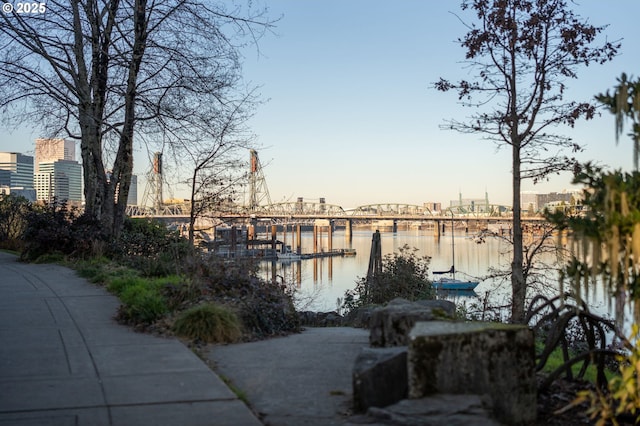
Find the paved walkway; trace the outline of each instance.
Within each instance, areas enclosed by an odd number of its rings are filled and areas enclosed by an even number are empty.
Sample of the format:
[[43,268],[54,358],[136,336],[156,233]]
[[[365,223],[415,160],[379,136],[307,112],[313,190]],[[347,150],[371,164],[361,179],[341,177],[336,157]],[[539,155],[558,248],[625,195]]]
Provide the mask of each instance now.
[[72,270],[56,265],[19,264],[14,256],[0,252],[0,425],[33,426],[49,425],[54,426],[150,425],[157,426],[240,425],[255,426],[262,425],[253,414],[203,362],[178,340],[155,337],[134,332],[112,320],[119,304],[116,297],[76,276]]
[[352,408],[352,370],[355,360],[362,348],[369,346],[369,330],[346,327],[329,328],[310,328],[298,334],[254,342],[229,345],[209,345],[207,356],[218,372],[231,380],[233,384],[245,393],[252,406],[267,426],[313,426],[342,425],[349,421]]

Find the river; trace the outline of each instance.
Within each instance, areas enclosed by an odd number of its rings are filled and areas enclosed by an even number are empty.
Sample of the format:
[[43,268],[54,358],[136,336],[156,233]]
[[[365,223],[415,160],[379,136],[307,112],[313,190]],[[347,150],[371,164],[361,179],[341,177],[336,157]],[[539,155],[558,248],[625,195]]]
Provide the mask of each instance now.
[[[343,230],[333,232],[332,249],[351,248],[357,250],[354,257],[325,257],[286,262],[263,262],[260,267],[264,278],[281,280],[296,287],[296,302],[298,310],[334,311],[347,290],[354,289],[357,278],[366,276],[369,260],[373,231],[368,229],[357,229],[352,232],[351,240],[347,238]],[[457,230],[454,236],[455,264],[458,278],[463,278],[467,275],[481,281],[472,295],[445,296],[455,302],[478,306],[486,303],[491,306],[503,306],[507,304],[511,293],[509,280],[488,278],[490,267],[508,270],[511,260],[510,246],[502,238],[490,237],[479,243],[472,236]],[[452,263],[452,250],[451,235],[447,233],[438,239],[434,237],[432,230],[405,230],[396,232],[381,232],[382,255],[393,253],[405,245],[418,249],[417,255],[431,257],[430,271],[448,270]],[[606,298],[601,288],[590,296],[589,305],[593,311],[603,314],[607,313]],[[302,253],[311,253],[313,249],[313,232],[303,232],[301,236]],[[546,291],[550,294],[557,294],[557,272],[550,270],[546,278]],[[539,263],[554,267],[560,260],[556,253],[548,253],[539,258]],[[326,235],[319,239],[319,250],[329,248]]]

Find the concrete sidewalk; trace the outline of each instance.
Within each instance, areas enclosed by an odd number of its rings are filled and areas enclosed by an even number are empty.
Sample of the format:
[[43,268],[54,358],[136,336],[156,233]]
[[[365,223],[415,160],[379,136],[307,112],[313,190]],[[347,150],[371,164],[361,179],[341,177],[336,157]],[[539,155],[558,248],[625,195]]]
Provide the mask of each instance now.
[[302,333],[255,342],[226,345],[209,345],[207,356],[219,373],[229,378],[234,385],[246,394],[247,399],[265,424],[272,426],[313,426],[342,425],[349,422],[352,409],[352,371],[355,360],[363,347],[369,347],[369,330],[346,327],[331,327],[327,328],[309,328]]
[[101,425],[151,425],[155,426],[240,425],[256,426],[261,424],[244,403],[239,400],[209,367],[178,340],[161,338],[134,332],[112,320],[119,305],[118,299],[102,289],[76,276],[72,270],[52,264],[39,265],[18,263],[16,256],[0,253],[0,425],[34,426]]

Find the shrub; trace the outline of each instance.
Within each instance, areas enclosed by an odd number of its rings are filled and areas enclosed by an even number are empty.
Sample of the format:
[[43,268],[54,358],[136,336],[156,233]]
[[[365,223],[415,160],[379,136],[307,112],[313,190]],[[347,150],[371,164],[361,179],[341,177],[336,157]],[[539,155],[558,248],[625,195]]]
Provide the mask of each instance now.
[[416,253],[418,249],[409,247],[406,243],[397,253],[384,255],[380,274],[371,278],[361,277],[356,282],[356,287],[352,290],[348,290],[345,294],[343,307],[349,311],[356,309],[362,306],[373,305],[386,303],[395,298],[400,297],[410,300],[427,299],[432,299],[435,294],[428,276],[430,257],[426,256],[418,257]]
[[137,286],[141,286],[146,287],[149,280],[132,273],[110,279],[107,285],[107,290],[112,293],[118,296],[122,295],[125,290],[131,287]]
[[109,285],[113,280],[124,277],[134,276],[138,276],[137,272],[112,262],[107,257],[98,257],[88,260],[78,261],[74,263],[74,268],[81,277],[85,278],[94,283]]
[[148,282],[142,280],[126,286],[120,292],[120,299],[123,304],[120,310],[121,318],[129,322],[149,324],[166,314],[168,310],[164,299],[156,286],[152,285]]
[[0,195],[0,248],[17,251],[21,250],[23,246],[22,240],[27,224],[26,218],[29,211],[31,211],[31,205],[26,198],[12,194],[4,195]]
[[180,236],[178,232],[168,230],[162,222],[154,220],[140,219],[126,219],[120,238],[111,245],[111,255],[121,263],[139,271],[146,276],[160,276],[182,272],[184,261],[192,251],[188,241]]
[[96,241],[103,239],[98,223],[85,215],[80,215],[76,208],[68,208],[65,203],[58,203],[54,201],[47,206],[29,211],[26,216],[27,224],[23,234],[24,246],[20,257],[25,260],[33,261],[44,255],[55,253],[65,256],[78,257],[92,256]]
[[194,340],[210,343],[229,343],[239,341],[242,335],[241,324],[236,314],[227,308],[216,304],[206,303],[208,304],[199,305],[182,312],[173,325],[173,330],[179,335]]
[[178,282],[167,282],[162,289],[162,293],[168,305],[171,310],[177,310],[186,305],[192,304],[200,299],[204,294],[202,285],[198,282],[196,278],[192,278],[188,279],[182,279]]
[[242,261],[229,262],[216,257],[193,257],[194,262],[188,266],[193,274],[199,276],[208,297],[221,300],[230,305],[236,310],[243,323],[245,331],[258,338],[268,336],[283,334],[299,330],[300,322],[298,315],[294,308],[292,293],[287,286],[257,278],[253,264]]
[[587,412],[592,419],[598,419],[596,425],[617,424],[638,424],[640,420],[640,331],[637,324],[633,324],[631,339],[625,343],[628,350],[626,356],[620,355],[618,359],[620,363],[619,370],[619,375],[614,376],[608,383],[608,391],[604,392],[599,389],[581,391],[573,404],[578,404],[586,401],[591,406]]

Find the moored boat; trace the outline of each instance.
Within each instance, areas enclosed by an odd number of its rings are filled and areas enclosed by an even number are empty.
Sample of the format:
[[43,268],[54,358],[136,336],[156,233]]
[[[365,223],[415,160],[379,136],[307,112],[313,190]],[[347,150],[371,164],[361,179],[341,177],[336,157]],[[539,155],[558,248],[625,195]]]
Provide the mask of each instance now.
[[455,278],[456,269],[455,268],[455,246],[454,233],[453,214],[452,212],[451,225],[452,258],[453,263],[449,271],[434,271],[433,274],[451,274],[451,278],[443,277],[432,282],[433,287],[438,290],[473,290],[479,283],[479,281],[461,280]]

